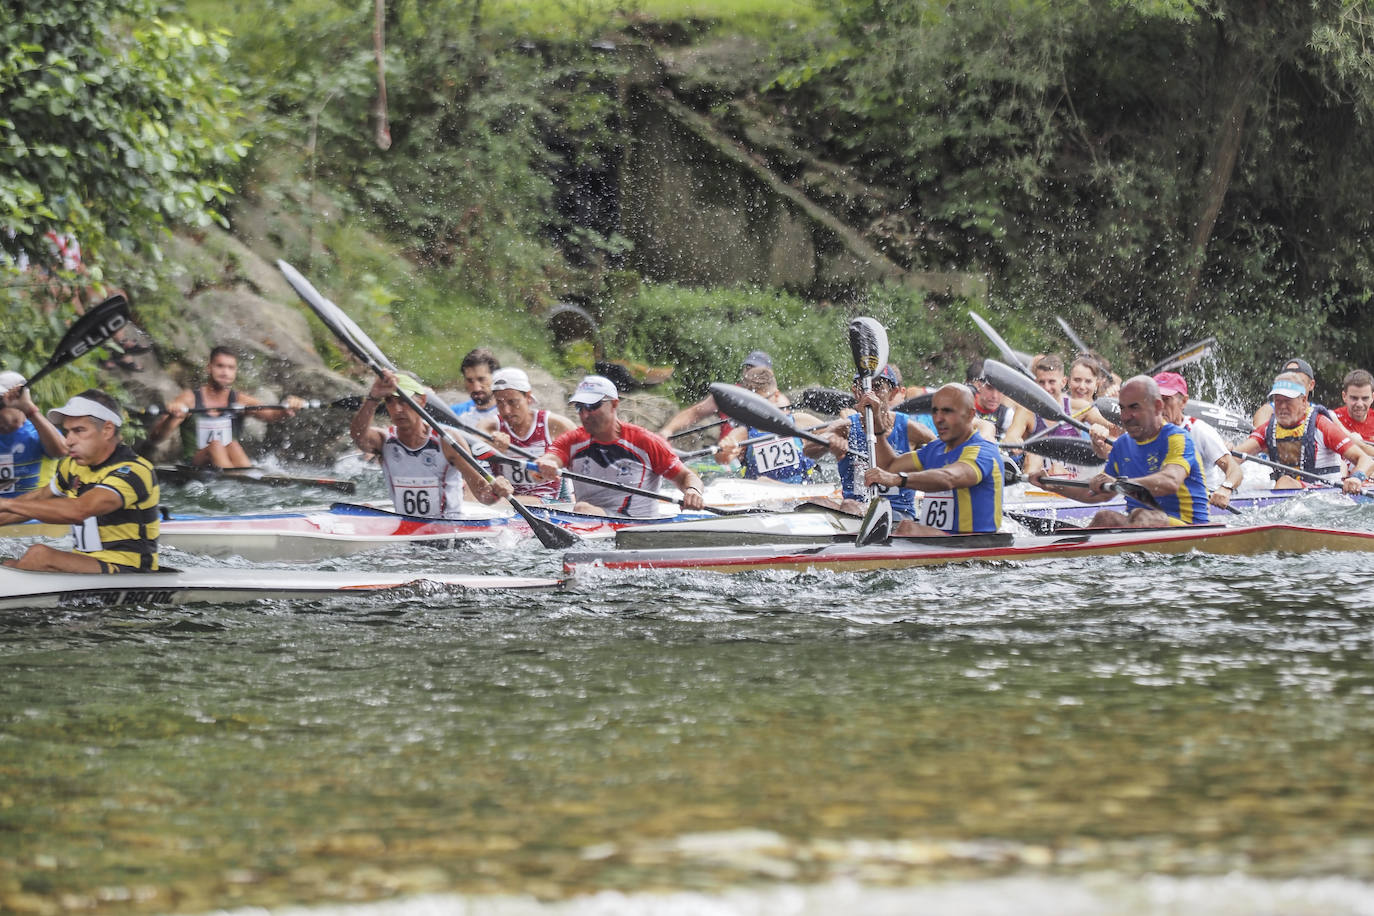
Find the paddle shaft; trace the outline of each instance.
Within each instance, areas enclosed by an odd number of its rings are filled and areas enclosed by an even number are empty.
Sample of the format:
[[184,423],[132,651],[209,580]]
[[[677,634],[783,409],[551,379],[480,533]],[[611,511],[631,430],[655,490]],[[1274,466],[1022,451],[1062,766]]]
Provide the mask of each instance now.
[[[1158,511],[1163,511],[1153,494],[1143,485],[1121,478],[1116,478],[1109,488],[1123,496],[1129,496],[1149,508]],[[1065,478],[1042,477],[1040,482],[1056,486],[1074,489],[1091,489],[1091,482]]]
[[1254,462],[1283,472],[1291,476],[1321,485],[1333,487],[1339,486],[1332,481],[1317,474],[1247,453],[1234,450],[1230,450],[1230,454],[1240,459]]

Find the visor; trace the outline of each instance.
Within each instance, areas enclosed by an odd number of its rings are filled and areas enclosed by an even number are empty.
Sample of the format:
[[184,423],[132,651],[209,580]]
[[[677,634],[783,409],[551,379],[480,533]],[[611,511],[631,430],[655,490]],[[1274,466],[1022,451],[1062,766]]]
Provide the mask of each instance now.
[[1292,398],[1304,397],[1308,394],[1305,386],[1298,382],[1288,379],[1276,379],[1269,392],[1270,396],[1277,395]]
[[427,394],[425,387],[420,381],[404,373],[397,373],[396,378],[396,386],[398,390],[410,395],[413,397],[418,396],[423,396]]
[[112,423],[117,427],[121,427],[123,422],[122,417],[94,400],[79,396],[73,396],[63,407],[50,410],[47,414],[49,421],[58,426],[64,418],[90,416],[99,420]]

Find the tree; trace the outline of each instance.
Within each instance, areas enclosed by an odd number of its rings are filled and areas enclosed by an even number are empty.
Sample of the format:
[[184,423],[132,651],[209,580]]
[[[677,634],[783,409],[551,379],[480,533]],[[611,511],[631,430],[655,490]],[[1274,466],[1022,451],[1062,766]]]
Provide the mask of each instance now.
[[223,220],[216,210],[230,190],[220,171],[242,157],[246,148],[234,137],[238,95],[216,69],[227,55],[224,37],[158,18],[159,6],[154,0],[11,0],[0,6],[0,191],[0,246],[11,269],[22,257],[60,276],[64,267],[46,236],[50,232],[79,240],[90,279],[99,280],[102,257],[111,246],[158,257],[157,235],[177,221],[194,225]]

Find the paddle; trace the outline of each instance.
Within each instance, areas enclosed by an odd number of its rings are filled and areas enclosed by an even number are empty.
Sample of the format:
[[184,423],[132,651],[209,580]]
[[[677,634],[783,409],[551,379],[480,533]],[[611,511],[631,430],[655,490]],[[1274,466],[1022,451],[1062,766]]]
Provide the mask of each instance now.
[[1027,379],[1010,367],[993,359],[985,359],[983,377],[995,388],[1044,419],[1066,423],[1084,432],[1090,432],[1090,427],[1066,412],[1061,404],[1035,382]]
[[[642,496],[682,506],[682,499],[665,494],[589,476],[563,469],[561,475],[571,480],[584,482],[605,488]],[[441,402],[427,408],[429,415],[440,423],[459,427],[465,432],[490,444],[494,444],[494,437],[485,431],[467,424],[446,405]],[[537,470],[533,460],[540,456],[511,443],[507,450],[524,459],[510,458],[498,452],[486,460],[525,467],[530,470]],[[751,509],[730,509],[719,507],[704,506],[702,510],[719,515],[751,514],[759,510]]]
[[991,325],[979,315],[973,311],[969,311],[970,317],[997,348],[1005,360],[1016,367],[1029,378],[1034,380],[1034,376],[1029,366],[1029,361],[1018,351],[1012,349]]
[[[358,328],[356,337],[350,327],[355,328],[338,307],[321,295],[308,280],[283,260],[277,260],[277,265],[297,293],[339,340],[379,377],[389,370],[394,371],[394,367],[369,339],[365,346],[366,335]],[[540,542],[547,548],[565,548],[581,543],[579,536],[540,517],[512,495],[506,499],[515,511],[524,519]],[[495,479],[442,425],[436,425],[436,430],[457,454],[490,485]],[[419,414],[424,415],[424,409],[405,391],[398,389],[394,394]]]
[[817,387],[804,389],[797,397],[793,405],[804,410],[812,410],[820,413],[837,414],[843,410],[854,406],[855,400],[852,393],[833,388]]
[[1175,370],[1184,366],[1199,362],[1211,354],[1212,347],[1217,344],[1217,338],[1209,337],[1165,358],[1142,374],[1153,376],[1161,372]]
[[736,385],[717,382],[709,385],[709,389],[720,410],[732,419],[746,426],[766,431],[782,437],[799,437],[805,440],[828,448],[830,444],[828,440],[796,427],[794,421],[769,401],[754,392]]
[[719,418],[711,422],[676,432],[664,437],[670,440],[685,437],[697,433],[706,431],[720,426],[729,421],[725,418]]
[[1074,346],[1078,348],[1079,352],[1086,353],[1092,352],[1091,348],[1078,337],[1072,329],[1062,317],[1056,316],[1055,320]]
[[61,338],[47,363],[28,379],[25,386],[30,388],[45,376],[105,343],[120,329],[130,323],[128,300],[121,294],[115,294],[94,306],[78,317]]
[[[1143,485],[1124,478],[1118,478],[1110,482],[1106,488],[1123,496],[1128,496],[1150,509],[1160,511],[1164,511],[1150,491]],[[1089,481],[1052,477],[1041,477],[1042,481],[1047,484],[1067,488],[1088,489],[1091,485]]]
[[[785,436],[770,432],[764,433],[744,440],[736,444],[740,449],[785,439],[792,438],[791,434]],[[715,453],[720,447],[717,445],[679,454],[679,458],[685,461]],[[830,423],[822,423],[806,428],[800,431],[808,432],[827,427]]]
[[933,392],[928,392],[911,397],[895,406],[894,411],[910,414],[927,413],[932,412],[933,404]]
[[1230,449],[1230,454],[1241,459],[1254,462],[1283,472],[1291,476],[1321,485],[1331,487],[1339,487],[1339,484],[1317,474],[1251,454]]
[[[859,377],[859,384],[865,395],[872,392],[872,377],[886,365],[888,353],[888,343],[885,329],[876,320],[866,317],[852,319],[848,327],[848,337],[854,365]],[[882,498],[876,486],[869,486],[867,493],[868,504],[856,535],[856,546],[860,547],[889,538],[893,526],[891,502]],[[876,466],[876,439],[872,407],[866,405],[864,409],[864,421],[869,467]]]
[[1040,438],[1022,443],[1000,443],[999,448],[1025,451],[1053,461],[1084,466],[1101,465],[1105,461],[1095,453],[1089,440],[1076,437],[1059,436],[1055,437]]

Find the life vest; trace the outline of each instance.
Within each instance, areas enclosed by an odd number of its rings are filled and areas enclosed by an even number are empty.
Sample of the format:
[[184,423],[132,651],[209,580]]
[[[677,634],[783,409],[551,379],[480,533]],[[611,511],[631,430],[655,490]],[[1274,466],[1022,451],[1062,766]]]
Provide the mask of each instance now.
[[[1300,425],[1291,429],[1278,427],[1276,414],[1271,417],[1266,425],[1264,434],[1267,457],[1272,461],[1290,465],[1310,473],[1329,474],[1338,472],[1341,468],[1341,457],[1329,448],[1320,432],[1318,418],[1324,416],[1334,419],[1330,412],[1319,405],[1310,405]],[[1298,455],[1293,455],[1290,443],[1298,442]],[[1284,472],[1275,470],[1272,474],[1273,479],[1278,479]]]
[[155,470],[147,460],[138,456],[126,445],[121,443],[104,463],[90,467],[79,465],[70,457],[61,459],[49,488],[54,495],[76,498],[95,487],[102,486],[117,492],[123,501],[123,506],[103,515],[93,516],[71,526],[75,552],[115,565],[142,571],[158,570],[158,539],[160,528],[160,491]]

